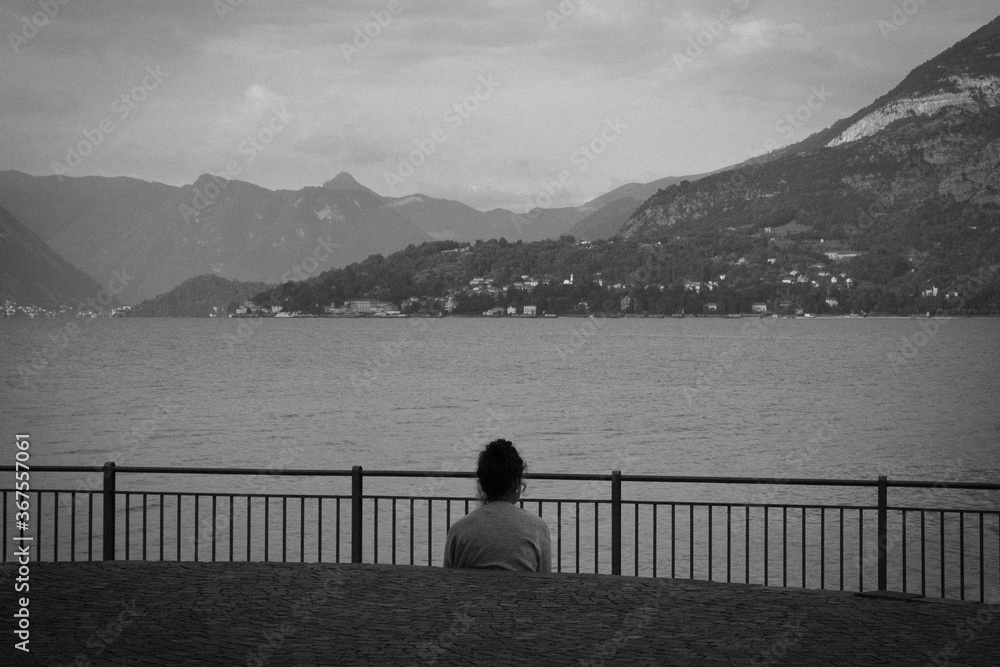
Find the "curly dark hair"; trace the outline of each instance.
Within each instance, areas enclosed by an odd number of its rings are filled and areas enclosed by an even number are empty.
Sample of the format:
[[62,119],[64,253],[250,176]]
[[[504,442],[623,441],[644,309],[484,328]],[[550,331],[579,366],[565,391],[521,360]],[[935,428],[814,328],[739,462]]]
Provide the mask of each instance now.
[[486,502],[490,502],[503,499],[512,489],[517,488],[521,484],[522,476],[526,470],[526,465],[511,442],[504,439],[498,439],[489,443],[479,455],[476,473],[482,497]]

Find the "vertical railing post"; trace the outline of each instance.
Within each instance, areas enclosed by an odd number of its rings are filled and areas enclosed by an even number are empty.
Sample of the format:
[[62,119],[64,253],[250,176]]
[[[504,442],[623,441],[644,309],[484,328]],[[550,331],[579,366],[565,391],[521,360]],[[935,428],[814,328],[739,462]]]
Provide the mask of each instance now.
[[878,551],[878,591],[887,591],[887,476],[879,476],[878,481],[878,524],[877,529],[878,533],[877,537]]
[[114,462],[105,462],[103,470],[104,477],[103,486],[103,561],[115,560],[115,551],[116,541],[115,537],[116,519],[116,475]]
[[612,575],[621,575],[621,470],[612,470],[612,492],[611,505],[612,535],[611,539],[612,545]]
[[351,553],[352,563],[362,563],[362,541],[363,537],[362,522],[362,501],[363,487],[362,466],[353,466],[352,471],[352,536]]

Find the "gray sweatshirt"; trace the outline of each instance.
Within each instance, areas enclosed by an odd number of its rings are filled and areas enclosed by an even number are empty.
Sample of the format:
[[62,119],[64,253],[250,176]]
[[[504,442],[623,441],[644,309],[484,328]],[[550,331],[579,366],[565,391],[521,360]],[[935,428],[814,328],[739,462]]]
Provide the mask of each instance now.
[[506,501],[495,501],[482,506],[455,522],[449,529],[445,547],[444,568],[481,568],[550,573],[551,569],[551,543],[548,525],[539,517]]

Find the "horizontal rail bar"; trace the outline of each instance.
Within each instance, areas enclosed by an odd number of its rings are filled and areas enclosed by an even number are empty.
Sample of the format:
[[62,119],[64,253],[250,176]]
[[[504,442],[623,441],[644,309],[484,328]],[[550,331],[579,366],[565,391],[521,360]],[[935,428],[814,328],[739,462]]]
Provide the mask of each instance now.
[[[126,466],[116,467],[116,473],[145,474],[194,474],[217,475],[304,476],[350,476],[351,470],[286,469],[274,471],[262,468],[197,468],[158,466],[148,467]],[[103,472],[103,466],[78,466],[36,465],[31,467],[32,472]],[[16,466],[2,465],[0,471],[13,471]]]
[[195,474],[218,475],[248,475],[271,476],[339,476],[350,477],[352,471],[346,470],[285,469],[271,471],[267,469],[253,468],[190,468],[168,467],[120,467],[115,470],[120,474],[124,473],[131,474]]
[[991,490],[995,491],[1000,490],[1000,483],[953,482],[931,482],[915,480],[896,480],[898,481],[887,480],[887,486],[897,488],[929,488],[943,490]]
[[459,471],[401,471],[379,470],[369,470],[365,469],[362,474],[366,477],[396,477],[419,478],[429,477],[450,478],[475,478],[475,472]]
[[[680,500],[676,501],[667,501],[624,499],[623,503],[639,505],[657,505],[664,506],[677,505],[712,508],[738,507],[764,508],[814,509],[818,510],[822,509],[831,510],[835,509],[868,510],[875,510],[879,507],[875,505],[802,504],[776,503],[717,502],[691,501]],[[553,502],[560,500],[566,501],[566,499],[553,499]],[[600,502],[611,502],[606,499]],[[989,512],[990,510],[980,510]]]
[[[212,496],[240,498],[303,498],[342,499],[351,498],[350,494],[302,494],[280,493],[275,494],[203,491],[164,491],[144,489],[115,490],[116,496],[123,496],[127,494],[137,494],[160,495],[166,497],[189,496],[199,496],[208,497]],[[61,493],[100,494],[104,492],[100,489],[51,489],[33,488],[30,493]],[[8,489],[0,488],[0,493],[13,493],[15,489]],[[426,496],[415,496],[415,498],[426,498]],[[375,496],[364,496],[367,498]]]
[[[29,468],[33,472],[37,471],[48,472],[91,472],[100,473],[104,471],[104,466],[71,466],[33,465]],[[10,465],[0,465],[0,471],[14,471],[16,466]]]
[[[730,507],[808,509],[818,510],[823,509],[877,510],[877,505],[803,504],[785,503],[712,502],[689,500],[652,500],[623,498],[621,502],[625,504],[647,506],[685,506],[723,508]],[[138,494],[161,495],[165,497],[189,496],[246,498],[349,499],[351,494],[331,494],[257,493],[202,491],[158,491],[138,489],[117,490],[115,495]],[[393,500],[423,500],[465,502],[478,502],[478,498],[471,496],[444,496],[373,494],[363,494],[362,499]],[[535,497],[522,499],[526,503],[572,503],[576,502],[609,504],[613,501],[608,498]],[[930,511],[956,512],[995,514],[1000,510],[985,509],[914,508],[889,506],[887,510]],[[101,494],[101,489],[46,489],[32,489],[32,493],[64,493]],[[15,490],[0,488],[0,492],[12,492]]]
[[763,484],[788,485],[840,486],[875,487],[879,483],[875,480],[825,479],[777,478],[769,477],[727,477],[705,476],[666,476],[631,474],[622,474],[621,478],[623,482],[653,482],[676,483],[723,484],[745,484],[754,485]]
[[[367,477],[389,477],[412,478],[437,477],[444,478],[464,478],[471,479],[476,477],[475,472],[441,471],[402,471],[380,470],[365,470],[363,474]],[[526,473],[522,476],[526,479],[537,479],[553,481],[609,481],[613,478],[611,474],[561,473]]]
[[931,511],[942,511],[948,513],[979,513],[991,515],[1000,514],[1000,507],[993,509],[948,508],[936,507],[931,508],[925,507],[894,506],[890,505],[886,509],[890,511],[904,511],[908,512]]

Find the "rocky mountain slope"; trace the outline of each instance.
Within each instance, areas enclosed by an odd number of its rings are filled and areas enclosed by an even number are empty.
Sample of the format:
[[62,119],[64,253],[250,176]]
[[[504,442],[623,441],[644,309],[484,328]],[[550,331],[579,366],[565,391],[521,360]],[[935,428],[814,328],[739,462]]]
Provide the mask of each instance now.
[[63,305],[75,307],[89,299],[97,299],[102,288],[93,278],[78,269],[50,249],[41,238],[30,230],[6,210],[0,207],[0,301],[9,300],[25,305],[32,305],[54,310]]
[[642,200],[627,196],[609,202],[576,223],[569,231],[569,235],[582,240],[594,240],[611,238],[619,232],[628,220],[631,215],[641,204]]
[[[909,261],[912,272],[948,265],[954,279],[981,273],[1000,263],[1000,50],[1000,18],[911,72],[901,84],[866,108],[802,142],[732,170],[666,188],[644,202],[621,229],[620,237],[641,240],[667,240],[699,233],[753,238],[773,254],[791,244],[812,251],[846,249],[864,254],[885,251]],[[775,238],[773,228],[797,222],[798,239]]]

